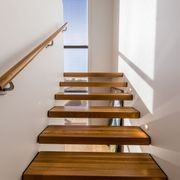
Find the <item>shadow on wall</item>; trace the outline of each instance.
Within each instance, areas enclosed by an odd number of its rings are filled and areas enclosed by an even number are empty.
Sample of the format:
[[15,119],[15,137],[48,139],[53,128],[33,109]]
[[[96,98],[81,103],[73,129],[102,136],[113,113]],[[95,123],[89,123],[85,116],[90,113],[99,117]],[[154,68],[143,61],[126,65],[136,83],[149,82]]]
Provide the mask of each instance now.
[[[169,179],[175,180],[179,180],[180,176],[180,145],[179,141],[180,133],[180,111],[179,107],[180,101],[180,87],[179,83],[180,71],[179,69],[180,65],[180,59],[179,61],[180,53],[180,24],[177,18],[180,16],[180,1],[176,0],[175,1],[165,0],[157,0],[157,6],[156,31],[154,69],[154,78],[152,79],[145,73],[143,69],[135,64],[133,59],[129,56],[127,52],[119,52],[120,63],[124,64],[123,71],[139,96],[134,105],[136,107],[142,112],[143,117],[138,121],[136,125],[141,125],[144,130],[144,125],[148,123],[149,129],[145,131],[152,137],[152,146],[148,147],[143,147],[143,150],[151,153],[169,177]],[[139,87],[141,83],[139,80],[140,79],[151,88],[153,93],[150,101],[153,105],[151,110],[143,97],[146,97],[150,95],[143,86]],[[134,73],[134,79],[131,77]],[[141,54],[143,50],[143,46],[141,50]],[[136,79],[137,76],[141,78]]]
[[149,86],[153,87],[153,80],[146,74],[136,65],[129,59],[124,55],[120,52],[119,51],[119,55],[122,60],[123,58],[123,62],[124,60],[128,66],[130,66],[141,78],[149,84]]

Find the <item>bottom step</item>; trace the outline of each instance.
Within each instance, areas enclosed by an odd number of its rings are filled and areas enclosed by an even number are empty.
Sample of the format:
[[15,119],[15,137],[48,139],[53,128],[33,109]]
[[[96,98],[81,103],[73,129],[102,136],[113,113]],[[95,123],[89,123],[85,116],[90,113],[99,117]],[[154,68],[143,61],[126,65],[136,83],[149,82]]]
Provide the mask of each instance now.
[[149,154],[131,153],[93,153],[71,152],[40,152],[33,161],[24,173],[23,176],[23,180],[132,180],[166,180],[167,178],[166,176],[158,166]]

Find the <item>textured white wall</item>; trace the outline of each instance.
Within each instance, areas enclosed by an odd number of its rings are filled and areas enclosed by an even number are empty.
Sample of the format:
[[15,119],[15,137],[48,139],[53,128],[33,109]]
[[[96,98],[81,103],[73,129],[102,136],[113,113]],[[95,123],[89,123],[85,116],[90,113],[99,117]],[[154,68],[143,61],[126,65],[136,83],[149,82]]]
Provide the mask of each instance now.
[[111,71],[112,69],[113,48],[113,1],[111,0],[89,0],[89,71],[101,71],[99,72]]
[[[13,81],[15,85],[15,90],[4,96],[0,96],[0,140],[1,144],[0,163],[0,179],[5,180],[20,180],[23,172],[38,151],[37,136],[45,127],[48,123],[47,112],[54,104],[54,94],[59,90],[58,83],[63,71],[63,60],[62,35],[56,38],[54,46],[43,51],[34,61],[30,63],[28,67],[17,76]],[[59,0],[29,0],[31,1],[19,0],[14,1],[10,0],[1,0],[0,13],[1,32],[0,35],[1,42],[0,61],[0,68],[1,74],[9,67],[14,64],[42,40],[58,28],[58,26],[63,24],[62,19],[62,2]]]
[[152,139],[152,145],[147,147],[142,147],[143,151],[151,153],[168,176],[170,180],[180,180],[180,145],[179,141],[180,133],[179,129],[180,125],[179,119],[180,113],[179,105],[180,103],[180,86],[178,82],[178,77],[180,77],[180,70],[179,72],[180,63],[179,59],[180,53],[180,23],[179,19],[180,13],[180,4],[179,0],[120,0],[120,9],[119,14],[120,18],[119,29],[119,70],[124,72],[129,81],[134,87],[135,100],[132,104],[142,112],[142,118],[131,123],[144,127],[145,123],[149,126],[149,130],[146,130]]

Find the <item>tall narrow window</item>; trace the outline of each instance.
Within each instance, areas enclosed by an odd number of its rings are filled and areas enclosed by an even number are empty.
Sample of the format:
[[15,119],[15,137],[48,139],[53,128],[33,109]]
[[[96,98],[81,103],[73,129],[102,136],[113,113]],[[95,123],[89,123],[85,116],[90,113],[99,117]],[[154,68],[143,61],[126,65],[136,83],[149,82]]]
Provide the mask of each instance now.
[[64,63],[64,71],[67,72],[84,72],[88,71],[88,5],[87,0],[63,0],[64,12],[64,21],[69,23],[68,24],[68,31],[65,32],[64,37],[64,41],[65,47],[64,45],[65,50]]

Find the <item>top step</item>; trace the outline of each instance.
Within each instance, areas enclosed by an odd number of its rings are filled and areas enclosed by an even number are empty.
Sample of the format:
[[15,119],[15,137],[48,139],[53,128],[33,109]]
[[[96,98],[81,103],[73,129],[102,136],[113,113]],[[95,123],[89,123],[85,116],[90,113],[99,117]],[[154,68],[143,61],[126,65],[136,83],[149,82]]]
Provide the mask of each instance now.
[[95,77],[104,78],[114,78],[123,77],[123,73],[115,73],[107,72],[109,73],[105,72],[107,73],[97,72],[86,73],[70,72],[66,72],[68,73],[64,73],[64,77],[87,77],[91,78],[93,77],[97,78]]

